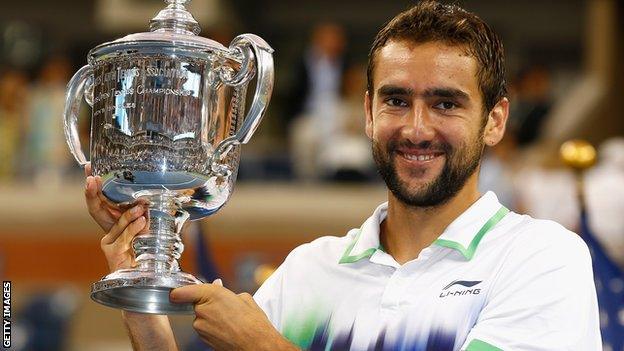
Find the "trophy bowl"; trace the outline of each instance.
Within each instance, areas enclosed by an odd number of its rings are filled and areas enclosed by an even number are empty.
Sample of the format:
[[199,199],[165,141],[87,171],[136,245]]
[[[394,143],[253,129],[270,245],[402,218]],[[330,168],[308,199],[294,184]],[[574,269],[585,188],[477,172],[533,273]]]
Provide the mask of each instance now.
[[[169,5],[150,21],[150,32],[132,34],[96,47],[88,53],[88,65],[81,68],[68,83],[64,120],[65,133],[69,149],[81,166],[91,162],[92,174],[102,178],[102,192],[109,200],[123,208],[140,202],[148,207],[148,229],[132,240],[137,267],[113,272],[92,285],[91,298],[102,304],[130,311],[158,314],[193,313],[193,304],[174,304],[169,301],[169,290],[185,285],[202,283],[199,279],[180,270],[178,260],[184,247],[179,236],[184,222],[209,216],[219,210],[230,198],[236,178],[240,154],[240,145],[248,142],[261,121],[270,99],[273,85],[273,50],[264,40],[253,34],[238,35],[227,48],[216,41],[198,36],[201,28],[184,6],[189,0],[165,0]],[[78,135],[78,119],[83,98],[91,107],[90,161],[84,156]],[[247,87],[255,75],[256,79],[254,95],[248,113],[244,116]]]

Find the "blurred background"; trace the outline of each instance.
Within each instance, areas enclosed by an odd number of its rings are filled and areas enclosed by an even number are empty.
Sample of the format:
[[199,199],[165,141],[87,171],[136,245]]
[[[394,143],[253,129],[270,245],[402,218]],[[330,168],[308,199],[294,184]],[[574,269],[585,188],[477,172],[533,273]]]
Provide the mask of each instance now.
[[[295,3],[281,0],[194,0],[188,7],[202,27],[202,34],[227,45],[235,35],[248,32],[260,35],[275,48],[276,85],[268,114],[250,144],[244,146],[236,191],[227,206],[212,217],[186,226],[184,237],[186,248],[181,262],[183,269],[208,279],[223,278],[226,286],[236,291],[254,291],[295,246],[323,235],[344,235],[349,228],[358,227],[385,198],[385,187],[376,174],[364,131],[363,99],[368,48],[384,23],[414,2],[410,1],[359,1],[300,0]],[[83,200],[84,176],[67,149],[62,128],[65,87],[72,74],[86,63],[86,54],[96,45],[131,33],[147,31],[149,21],[165,4],[158,0],[32,0],[3,2],[0,9],[0,276],[13,282],[13,348],[19,350],[130,350],[118,311],[91,302],[88,297],[90,284],[109,272],[98,244],[103,233],[88,216]],[[468,0],[457,2],[482,17],[501,35],[505,48],[512,110],[504,142],[487,152],[482,168],[481,191],[494,190],[505,206],[541,218],[553,219],[578,233],[586,223],[618,270],[624,265],[624,112],[621,106],[624,83],[623,44],[624,3],[616,0],[539,0],[504,2],[493,0]],[[589,140],[597,149],[597,163],[585,171],[570,170],[559,158],[559,147],[564,141],[577,138]],[[173,317],[173,323],[180,344],[191,350],[196,341],[191,327],[192,317]],[[88,145],[90,111],[85,108],[81,129],[83,145]],[[577,183],[579,172],[583,172],[584,207],[579,200]],[[621,280],[609,286],[614,293],[623,293],[624,284]],[[603,327],[607,328],[609,312],[602,311]],[[613,315],[624,325],[624,309]],[[581,209],[587,208],[585,223]]]

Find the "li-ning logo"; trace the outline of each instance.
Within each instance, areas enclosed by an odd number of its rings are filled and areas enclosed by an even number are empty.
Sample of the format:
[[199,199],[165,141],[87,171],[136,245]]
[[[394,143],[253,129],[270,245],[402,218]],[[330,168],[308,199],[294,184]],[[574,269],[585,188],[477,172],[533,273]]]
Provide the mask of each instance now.
[[[472,295],[476,295],[480,294],[481,290],[480,288],[471,288],[477,285],[483,281],[469,281],[457,280],[452,282],[443,288],[439,296],[441,298],[452,296]],[[449,290],[454,286],[459,285],[468,288],[461,290]]]

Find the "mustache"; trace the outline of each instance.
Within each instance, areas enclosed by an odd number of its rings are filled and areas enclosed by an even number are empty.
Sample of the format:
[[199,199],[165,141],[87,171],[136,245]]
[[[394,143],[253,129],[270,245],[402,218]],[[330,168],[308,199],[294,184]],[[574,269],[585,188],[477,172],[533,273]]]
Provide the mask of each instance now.
[[397,151],[399,149],[406,149],[422,151],[441,152],[446,154],[450,154],[453,149],[451,145],[445,142],[441,142],[423,141],[418,143],[414,143],[408,140],[392,140],[388,143],[387,148],[388,152],[392,153]]

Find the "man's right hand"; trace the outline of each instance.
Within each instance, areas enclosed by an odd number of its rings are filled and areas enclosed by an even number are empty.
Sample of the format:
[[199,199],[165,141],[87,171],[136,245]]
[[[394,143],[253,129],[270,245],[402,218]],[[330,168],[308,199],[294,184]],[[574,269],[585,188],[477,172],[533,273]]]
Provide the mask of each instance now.
[[122,215],[122,210],[105,197],[102,193],[102,179],[98,176],[92,176],[91,164],[89,162],[85,167],[86,184],[85,191],[85,198],[89,213],[96,222],[105,232],[109,231]]
[[[133,207],[124,209],[108,200],[102,193],[102,181],[100,177],[91,175],[91,165],[87,164],[85,168],[86,182],[85,199],[90,215],[106,233],[101,240],[101,248],[104,253],[111,272],[126,268],[130,268],[135,265],[134,256],[131,245],[133,238],[147,227],[147,209],[145,204],[137,203]],[[166,315],[153,315],[122,311],[123,320],[128,330],[131,342],[134,350],[165,351],[178,350],[169,321]]]
[[147,220],[147,211],[144,204],[138,203],[124,212],[117,206],[104,197],[101,191],[102,185],[101,178],[91,176],[91,168],[89,163],[85,168],[87,176],[85,194],[85,198],[90,214],[102,229],[108,233],[101,238],[101,248],[105,255],[110,271],[112,272],[122,269],[134,267],[134,256],[131,245],[133,238],[146,228]]
[[139,204],[124,212],[119,219],[101,240],[101,248],[105,255],[111,272],[123,269],[131,268],[135,266],[134,254],[132,248],[132,241],[134,237],[145,229],[147,221],[145,216],[146,208]]

